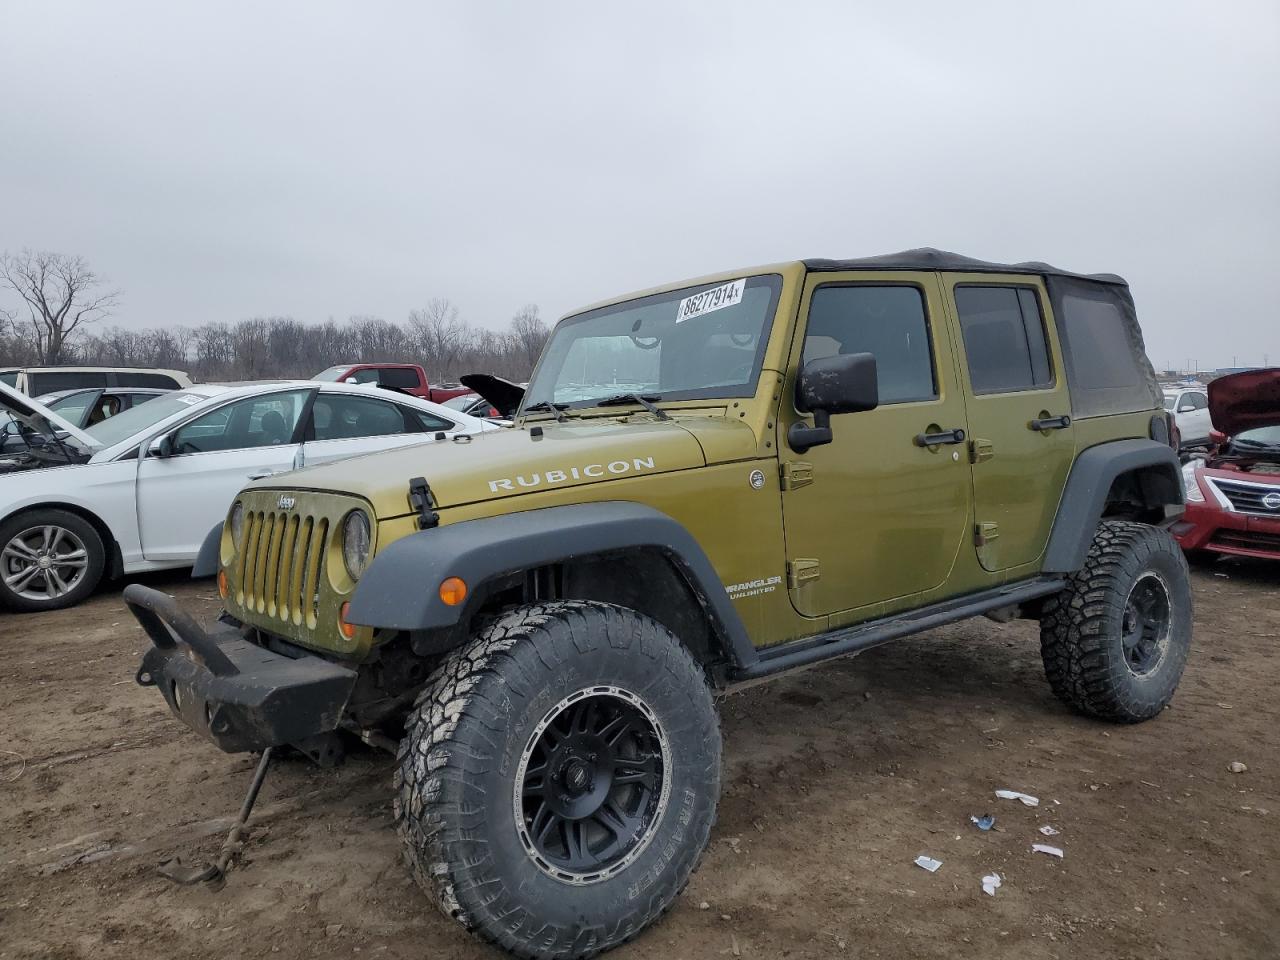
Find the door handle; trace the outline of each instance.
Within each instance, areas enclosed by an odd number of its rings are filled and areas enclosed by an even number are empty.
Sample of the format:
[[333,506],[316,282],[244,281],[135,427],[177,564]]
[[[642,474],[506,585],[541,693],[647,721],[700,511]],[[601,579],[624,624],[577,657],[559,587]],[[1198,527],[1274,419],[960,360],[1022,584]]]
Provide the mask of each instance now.
[[252,480],[264,479],[273,475],[277,471],[268,470],[256,472],[247,475],[247,479]]
[[1070,427],[1072,422],[1070,416],[1066,415],[1060,415],[1058,416],[1032,419],[1028,424],[1028,428],[1034,431],[1045,431],[1063,429]]
[[937,432],[917,434],[914,439],[915,446],[926,447],[942,444],[959,444],[965,442],[966,434],[963,429],[956,428]]

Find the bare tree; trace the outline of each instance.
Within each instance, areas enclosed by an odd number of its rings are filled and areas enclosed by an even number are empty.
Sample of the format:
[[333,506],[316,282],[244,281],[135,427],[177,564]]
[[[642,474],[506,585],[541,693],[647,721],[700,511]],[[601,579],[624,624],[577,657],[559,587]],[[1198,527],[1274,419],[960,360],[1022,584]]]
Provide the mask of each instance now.
[[536,362],[549,336],[550,331],[545,322],[540,318],[538,305],[528,304],[517,311],[511,322],[511,333],[515,343],[517,353],[525,362],[530,370]]
[[455,377],[459,374],[457,367],[459,358],[466,347],[470,338],[469,328],[459,317],[457,308],[448,298],[433,298],[424,308],[411,311],[408,318],[410,335],[429,375],[441,379]]
[[0,256],[0,279],[22,299],[27,310],[38,363],[52,365],[62,361],[70,339],[82,325],[107,317],[118,302],[119,291],[102,292],[103,279],[91,270],[83,257],[24,249],[20,254]]

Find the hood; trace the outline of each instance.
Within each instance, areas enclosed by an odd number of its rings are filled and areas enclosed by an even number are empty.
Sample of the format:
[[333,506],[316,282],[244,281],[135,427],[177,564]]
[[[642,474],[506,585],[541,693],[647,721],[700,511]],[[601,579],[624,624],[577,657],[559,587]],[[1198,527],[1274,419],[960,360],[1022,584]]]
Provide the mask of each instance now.
[[1207,390],[1209,411],[1214,428],[1231,437],[1249,429],[1280,425],[1280,367],[1241,372],[1218,378],[1209,383]]
[[521,403],[526,389],[503,378],[487,374],[469,374],[460,377],[460,382],[491,404],[503,417],[511,418]]
[[[703,448],[692,431],[679,420],[576,419],[560,424],[550,420],[529,426],[483,432],[466,441],[450,440],[433,441],[309,468],[258,482],[253,486],[349,492],[371,502],[380,520],[411,513],[407,497],[410,479],[426,477],[437,507],[446,508],[472,503],[705,466]],[[750,428],[735,424],[737,431],[750,436]]]
[[92,453],[102,448],[102,444],[49,408],[6,384],[0,382],[0,410],[29,428],[52,438],[56,435],[70,436],[84,452]]

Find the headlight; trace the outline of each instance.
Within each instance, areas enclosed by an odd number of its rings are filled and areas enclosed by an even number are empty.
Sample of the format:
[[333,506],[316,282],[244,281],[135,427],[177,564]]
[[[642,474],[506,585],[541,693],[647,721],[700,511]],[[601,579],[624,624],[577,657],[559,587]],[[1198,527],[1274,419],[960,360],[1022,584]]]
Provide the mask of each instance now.
[[1183,465],[1182,472],[1186,500],[1193,502],[1205,502],[1205,497],[1198,483],[1197,472],[1199,461],[1193,460]]
[[362,510],[355,510],[348,514],[343,523],[343,558],[348,573],[353,580],[358,580],[368,566],[371,536],[369,517]]
[[242,503],[238,501],[232,507],[229,519],[230,528],[233,540],[233,545],[236,549],[240,548],[243,529],[244,511]]

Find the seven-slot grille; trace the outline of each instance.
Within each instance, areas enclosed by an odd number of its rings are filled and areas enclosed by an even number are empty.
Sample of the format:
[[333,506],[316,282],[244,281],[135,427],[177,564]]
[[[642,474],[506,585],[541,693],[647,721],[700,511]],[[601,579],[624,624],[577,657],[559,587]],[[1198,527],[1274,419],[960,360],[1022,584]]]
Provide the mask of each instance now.
[[234,569],[236,602],[244,608],[293,625],[316,629],[319,612],[320,578],[325,575],[324,565],[325,547],[332,531],[329,518],[295,514],[288,510],[266,510],[250,509],[246,506],[243,529],[244,543],[239,545]]
[[[1256,485],[1223,479],[1215,476],[1209,479],[1231,503],[1237,511],[1258,515],[1276,517],[1280,518],[1280,485]],[[1277,504],[1273,508],[1270,503]]]

